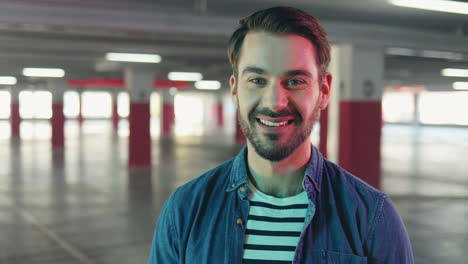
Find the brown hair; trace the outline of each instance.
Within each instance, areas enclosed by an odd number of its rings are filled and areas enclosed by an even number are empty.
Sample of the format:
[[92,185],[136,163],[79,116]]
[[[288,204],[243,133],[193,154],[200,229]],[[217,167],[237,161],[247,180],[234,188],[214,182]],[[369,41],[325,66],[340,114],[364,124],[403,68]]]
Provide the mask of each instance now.
[[258,11],[244,18],[239,21],[240,26],[233,33],[228,43],[228,55],[234,74],[237,75],[238,60],[243,41],[249,31],[263,31],[280,34],[294,34],[299,35],[311,41],[315,47],[318,55],[318,65],[320,69],[320,73],[322,78],[326,72],[330,61],[330,47],[327,35],[324,29],[317,19],[309,14],[299,9],[288,7],[281,7],[274,7]]

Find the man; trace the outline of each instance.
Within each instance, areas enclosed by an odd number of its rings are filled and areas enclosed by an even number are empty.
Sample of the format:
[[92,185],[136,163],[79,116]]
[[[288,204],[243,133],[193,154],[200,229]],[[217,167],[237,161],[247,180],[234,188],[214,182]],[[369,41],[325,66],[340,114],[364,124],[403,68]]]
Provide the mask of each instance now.
[[408,236],[401,219],[388,197],[322,157],[309,139],[313,125],[318,120],[320,111],[326,107],[329,99],[332,77],[327,68],[330,58],[330,49],[325,31],[315,18],[297,8],[277,7],[259,11],[240,21],[240,26],[233,34],[229,42],[228,55],[233,68],[230,84],[233,101],[237,109],[240,125],[247,138],[247,145],[237,156],[177,189],[165,203],[158,221],[149,260],[150,264],[185,263],[408,263],[414,263]]

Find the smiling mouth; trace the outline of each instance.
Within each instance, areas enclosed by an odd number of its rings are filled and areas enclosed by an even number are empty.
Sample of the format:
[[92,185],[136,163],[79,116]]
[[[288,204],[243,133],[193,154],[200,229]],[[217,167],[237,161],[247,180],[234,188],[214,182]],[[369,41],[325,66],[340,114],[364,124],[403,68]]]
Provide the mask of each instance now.
[[265,120],[258,118],[256,118],[257,122],[258,122],[263,125],[269,127],[280,127],[285,126],[290,124],[294,121],[293,119],[281,122],[273,122]]

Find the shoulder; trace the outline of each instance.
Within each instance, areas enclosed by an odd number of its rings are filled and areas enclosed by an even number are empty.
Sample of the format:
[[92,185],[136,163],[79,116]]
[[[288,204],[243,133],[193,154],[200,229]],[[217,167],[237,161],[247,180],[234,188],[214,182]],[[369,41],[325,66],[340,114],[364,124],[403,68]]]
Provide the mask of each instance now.
[[333,189],[337,189],[341,190],[345,194],[351,196],[357,196],[365,198],[366,201],[371,202],[379,203],[384,200],[388,199],[388,195],[365,182],[358,177],[352,174],[339,166],[328,160],[324,160],[324,180],[328,180],[331,185]]
[[[183,205],[192,204],[198,200],[203,199],[203,197],[210,196],[214,194],[214,193],[218,194],[221,192],[225,192],[231,171],[232,167],[233,159],[231,159],[208,171],[186,183],[177,188],[171,195],[168,200],[168,202],[170,201],[172,205],[185,207],[187,207]],[[190,201],[190,203],[186,203],[186,201]]]
[[[385,212],[391,211],[398,215],[388,195],[365,182],[339,166],[329,161],[325,160],[324,164],[324,168],[322,188],[327,187],[329,195],[329,202],[336,205],[335,208],[340,208],[345,211],[348,216],[355,216],[346,220],[354,225],[362,225],[359,229],[362,239],[366,238],[372,231],[377,223]],[[361,224],[366,223],[365,226]]]

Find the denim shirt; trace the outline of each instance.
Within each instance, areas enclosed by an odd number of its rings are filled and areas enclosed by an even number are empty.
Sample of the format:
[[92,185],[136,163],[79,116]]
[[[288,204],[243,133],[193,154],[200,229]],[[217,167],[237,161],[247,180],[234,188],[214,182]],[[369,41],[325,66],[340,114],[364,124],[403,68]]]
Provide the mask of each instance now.
[[[310,201],[309,212],[297,246],[293,263],[396,263],[400,264],[413,263],[412,251],[408,235],[401,219],[388,196],[365,183],[338,166],[323,158],[316,148],[312,145],[312,156],[306,169],[303,184]],[[249,192],[246,156],[247,150],[245,146],[236,157],[205,173],[175,190],[163,206],[156,228],[149,258],[149,264],[194,263],[241,263],[243,252],[244,238],[249,208],[247,197]]]

